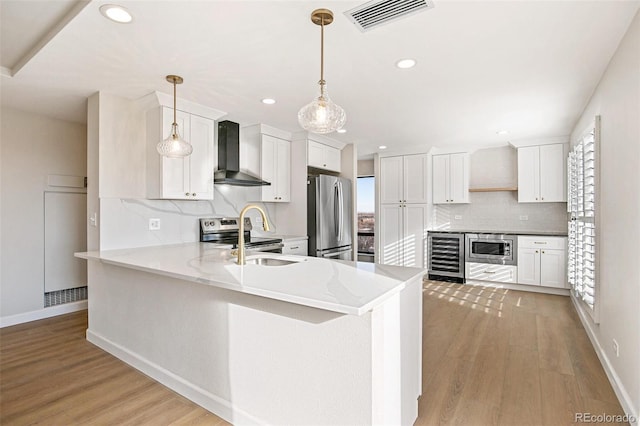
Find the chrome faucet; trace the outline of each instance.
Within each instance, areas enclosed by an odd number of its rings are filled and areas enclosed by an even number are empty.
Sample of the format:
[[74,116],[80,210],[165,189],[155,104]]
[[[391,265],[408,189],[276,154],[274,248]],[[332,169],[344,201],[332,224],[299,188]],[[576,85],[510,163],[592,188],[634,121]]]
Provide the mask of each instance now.
[[244,217],[247,211],[253,208],[258,210],[262,217],[264,231],[269,231],[270,227],[265,213],[263,209],[259,206],[250,204],[244,207],[240,213],[239,220],[239,231],[237,247],[237,265],[246,265],[245,256],[244,229]]

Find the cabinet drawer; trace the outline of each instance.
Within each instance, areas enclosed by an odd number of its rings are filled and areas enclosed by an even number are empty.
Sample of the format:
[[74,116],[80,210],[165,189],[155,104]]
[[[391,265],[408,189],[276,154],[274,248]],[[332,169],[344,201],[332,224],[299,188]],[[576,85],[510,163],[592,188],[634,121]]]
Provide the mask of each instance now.
[[284,245],[282,249],[282,254],[297,255],[301,255],[305,256],[308,255],[308,240],[297,240],[295,241],[284,241],[283,243]]
[[518,248],[552,249],[566,249],[566,237],[523,236],[518,236]]
[[466,272],[465,278],[471,280],[477,280],[511,283],[516,282],[517,272],[517,267],[510,265],[497,265],[471,262],[467,262],[465,266]]

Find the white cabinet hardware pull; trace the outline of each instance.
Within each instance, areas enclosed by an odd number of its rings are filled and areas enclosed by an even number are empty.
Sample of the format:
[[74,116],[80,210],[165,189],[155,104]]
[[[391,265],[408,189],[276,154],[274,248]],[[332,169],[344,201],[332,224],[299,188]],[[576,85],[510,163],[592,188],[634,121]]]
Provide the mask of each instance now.
[[484,273],[489,274],[494,274],[497,272],[495,271],[491,271],[485,270]]
[[299,246],[296,246],[294,247],[289,248],[292,250],[299,249]]
[[534,244],[547,244],[547,242],[534,242]]

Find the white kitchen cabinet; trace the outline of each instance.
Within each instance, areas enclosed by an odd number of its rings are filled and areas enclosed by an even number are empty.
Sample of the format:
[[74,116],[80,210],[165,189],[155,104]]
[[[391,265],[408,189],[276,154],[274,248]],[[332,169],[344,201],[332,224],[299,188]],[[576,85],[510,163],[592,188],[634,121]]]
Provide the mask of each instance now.
[[147,111],[147,193],[148,198],[167,199],[212,200],[214,195],[213,186],[213,177],[216,154],[214,148],[214,132],[215,124],[214,120],[177,110],[177,121],[181,137],[193,146],[193,151],[190,156],[183,158],[169,158],[159,155],[156,150],[157,143],[169,136],[173,119],[173,109],[162,106]]
[[517,282],[521,284],[538,285],[547,287],[566,288],[566,238],[562,237],[548,237],[518,236],[518,278]]
[[427,202],[428,183],[427,174],[428,169],[427,164],[428,158],[426,154],[387,157],[380,158],[380,198],[382,204],[396,203],[405,203],[418,204]]
[[242,128],[242,143],[247,145],[243,148],[248,150],[247,154],[254,162],[249,164],[249,171],[258,175],[261,179],[270,183],[272,185],[261,186],[261,197],[259,201],[266,202],[289,202],[291,191],[291,137],[290,133],[261,124]]
[[444,204],[469,203],[469,155],[465,153],[450,154],[433,155],[432,159],[433,171],[432,169],[433,178],[432,182],[433,186],[433,204]]
[[291,239],[283,238],[283,243],[282,254],[291,255],[297,255],[308,256],[308,241],[307,236],[303,238],[299,238]]
[[382,204],[380,211],[380,242],[379,263],[384,264],[426,268],[426,236],[427,204],[406,204],[396,203],[394,204]]
[[485,263],[465,262],[465,278],[468,280],[474,280],[498,282],[509,283],[515,283],[518,275],[518,267],[511,265],[487,264]]
[[565,167],[564,144],[552,144],[548,145],[532,146],[518,148],[518,202],[566,202]]
[[308,142],[308,166],[320,169],[331,170],[329,171],[340,172],[341,170],[341,153],[340,149],[309,139]]

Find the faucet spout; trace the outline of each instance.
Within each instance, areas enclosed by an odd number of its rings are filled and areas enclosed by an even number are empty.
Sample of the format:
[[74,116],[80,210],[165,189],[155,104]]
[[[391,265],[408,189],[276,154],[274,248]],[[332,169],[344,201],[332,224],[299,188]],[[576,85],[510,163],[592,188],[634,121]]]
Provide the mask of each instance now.
[[256,205],[251,204],[244,207],[240,213],[239,222],[239,231],[237,247],[238,254],[237,259],[237,265],[246,265],[245,256],[244,231],[244,217],[247,211],[251,209],[257,209],[261,215],[263,223],[263,229],[268,232],[270,229],[266,214],[262,208]]

